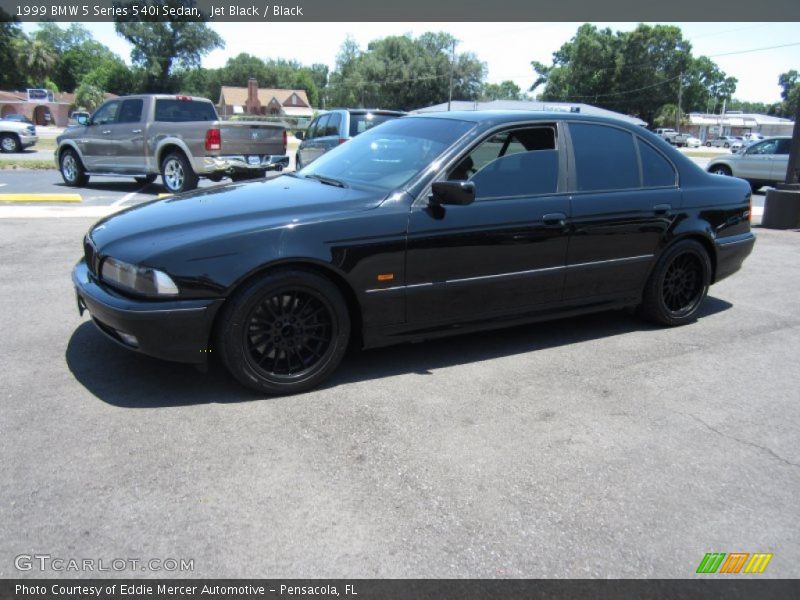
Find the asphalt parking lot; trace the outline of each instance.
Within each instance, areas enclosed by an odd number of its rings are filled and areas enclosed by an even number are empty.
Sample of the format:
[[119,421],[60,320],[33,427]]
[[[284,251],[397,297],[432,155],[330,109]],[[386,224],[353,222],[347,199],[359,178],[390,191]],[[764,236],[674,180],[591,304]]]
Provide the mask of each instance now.
[[426,343],[350,354],[327,387],[293,398],[263,398],[240,387],[215,363],[207,374],[132,354],[108,342],[77,310],[69,276],[91,218],[0,219],[0,311],[4,343],[0,344],[0,577],[59,576],[55,572],[16,571],[14,556],[37,553],[73,559],[193,559],[193,573],[108,572],[105,576],[294,577],[692,577],[705,552],[770,552],[775,555],[762,577],[800,577],[797,525],[800,520],[800,394],[797,383],[797,358],[800,353],[800,234],[758,229],[758,244],[741,272],[713,287],[697,323],[678,329],[653,328],[622,311]]

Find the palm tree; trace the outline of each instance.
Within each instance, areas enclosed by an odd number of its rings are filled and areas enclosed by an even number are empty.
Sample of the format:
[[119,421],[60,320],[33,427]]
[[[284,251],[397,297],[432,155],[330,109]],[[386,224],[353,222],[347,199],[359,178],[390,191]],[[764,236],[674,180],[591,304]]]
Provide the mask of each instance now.
[[24,70],[28,75],[33,85],[42,85],[44,81],[50,78],[57,59],[49,46],[38,40],[21,40],[18,49],[20,61]]

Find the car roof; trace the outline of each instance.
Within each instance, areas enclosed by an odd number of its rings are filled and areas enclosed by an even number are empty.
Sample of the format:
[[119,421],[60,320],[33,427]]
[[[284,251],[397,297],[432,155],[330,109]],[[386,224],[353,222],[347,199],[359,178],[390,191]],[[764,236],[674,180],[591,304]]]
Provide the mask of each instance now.
[[388,114],[400,116],[406,115],[406,112],[396,110],[375,108],[342,108],[338,107],[329,109],[325,112],[333,112],[337,111],[344,112],[348,112],[352,114],[364,114],[369,113]]
[[623,120],[608,117],[561,111],[526,111],[516,110],[490,111],[467,111],[429,112],[410,115],[405,118],[433,118],[458,120],[479,123],[499,124],[520,122],[539,121],[591,121],[599,123],[611,123],[623,126],[634,131],[648,131],[642,126],[634,125]]

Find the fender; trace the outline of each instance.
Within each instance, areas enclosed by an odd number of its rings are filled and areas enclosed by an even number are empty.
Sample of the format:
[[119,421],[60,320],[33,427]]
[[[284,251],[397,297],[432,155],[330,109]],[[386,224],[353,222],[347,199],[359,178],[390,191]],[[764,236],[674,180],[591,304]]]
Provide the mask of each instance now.
[[147,167],[150,172],[160,173],[163,150],[167,146],[175,146],[181,149],[191,164],[194,166],[194,157],[187,144],[181,138],[172,136],[173,137],[167,137],[157,140],[154,151],[147,157]]
[[86,163],[84,159],[84,156],[79,146],[76,142],[77,141],[72,139],[68,139],[61,142],[58,147],[55,157],[56,166],[60,171],[60,160],[63,150],[67,147],[75,151],[84,167],[86,169]]

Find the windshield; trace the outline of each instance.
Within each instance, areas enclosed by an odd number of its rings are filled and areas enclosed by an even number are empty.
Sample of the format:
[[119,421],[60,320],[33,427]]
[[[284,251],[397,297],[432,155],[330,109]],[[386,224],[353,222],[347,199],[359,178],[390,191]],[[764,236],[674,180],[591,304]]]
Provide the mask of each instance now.
[[427,167],[451,145],[473,127],[474,123],[456,120],[416,117],[405,117],[390,120],[365,132],[325,154],[299,172],[300,176],[311,177],[329,182],[336,181],[347,186],[377,190],[386,192],[399,188]]

